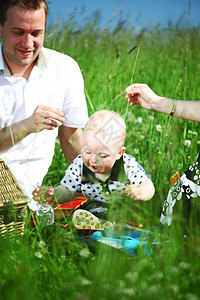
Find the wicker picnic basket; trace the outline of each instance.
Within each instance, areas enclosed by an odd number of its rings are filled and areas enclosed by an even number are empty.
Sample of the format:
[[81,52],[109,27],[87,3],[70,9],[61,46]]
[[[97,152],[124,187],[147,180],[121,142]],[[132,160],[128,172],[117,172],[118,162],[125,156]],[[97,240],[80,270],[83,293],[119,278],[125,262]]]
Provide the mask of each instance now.
[[28,199],[17,182],[14,176],[9,168],[4,161],[5,160],[0,159],[0,236],[6,236],[14,232],[19,235],[23,235],[24,231],[27,206]]

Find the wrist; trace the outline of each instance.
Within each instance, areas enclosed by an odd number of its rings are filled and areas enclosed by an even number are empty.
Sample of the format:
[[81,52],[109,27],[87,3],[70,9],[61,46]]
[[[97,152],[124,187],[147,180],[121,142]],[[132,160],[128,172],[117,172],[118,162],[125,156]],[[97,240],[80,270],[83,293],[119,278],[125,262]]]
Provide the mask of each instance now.
[[155,99],[152,105],[153,110],[167,114],[169,114],[170,116],[171,112],[173,116],[175,113],[176,106],[175,108],[174,104],[177,105],[177,104],[174,99],[163,97],[157,97],[159,98]]
[[25,118],[27,119],[23,120],[23,130],[26,134],[26,136],[32,133],[34,133],[34,130],[30,127],[31,121],[30,123],[30,118]]
[[174,116],[175,112],[176,114],[176,109],[178,101],[179,100],[173,99],[173,103],[171,111],[172,112],[168,115]]
[[161,108],[163,104],[162,101],[162,97],[156,96],[152,98],[151,101],[152,110],[156,111],[160,111]]

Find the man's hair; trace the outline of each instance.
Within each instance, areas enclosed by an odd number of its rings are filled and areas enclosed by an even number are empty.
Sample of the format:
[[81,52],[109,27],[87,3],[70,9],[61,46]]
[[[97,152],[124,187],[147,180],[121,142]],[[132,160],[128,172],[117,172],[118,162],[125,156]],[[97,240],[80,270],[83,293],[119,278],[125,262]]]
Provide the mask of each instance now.
[[3,27],[4,26],[7,16],[7,11],[10,7],[17,6],[22,8],[26,10],[37,10],[43,8],[44,8],[45,14],[45,25],[47,21],[48,11],[48,5],[46,1],[47,0],[0,0],[0,23]]
[[116,112],[108,110],[102,110],[94,113],[88,120],[84,128],[83,135],[88,131],[92,131],[95,135],[100,134],[104,135],[105,141],[106,143],[111,142],[116,145],[120,147],[124,146],[124,144],[126,136],[126,127],[124,119],[118,114]]

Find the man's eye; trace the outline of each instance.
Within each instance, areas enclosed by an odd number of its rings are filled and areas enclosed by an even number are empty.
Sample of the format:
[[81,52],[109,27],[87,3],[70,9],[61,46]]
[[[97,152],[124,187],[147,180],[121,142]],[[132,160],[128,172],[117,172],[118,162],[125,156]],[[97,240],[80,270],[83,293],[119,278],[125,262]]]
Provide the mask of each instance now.
[[16,31],[18,32],[14,32],[14,34],[20,36],[24,34],[22,31]]
[[37,37],[42,33],[40,32],[34,32],[33,31],[32,36]]

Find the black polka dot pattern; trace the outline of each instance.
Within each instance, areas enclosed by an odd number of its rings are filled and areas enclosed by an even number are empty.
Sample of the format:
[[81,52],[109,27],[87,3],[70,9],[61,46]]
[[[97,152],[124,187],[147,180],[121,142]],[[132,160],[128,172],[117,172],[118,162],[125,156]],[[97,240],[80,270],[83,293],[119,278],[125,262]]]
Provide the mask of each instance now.
[[[94,182],[88,181],[82,183],[83,169],[83,165],[82,156],[80,155],[76,158],[68,168],[63,179],[62,178],[61,184],[67,187],[71,190],[75,192],[81,190],[83,194],[86,198],[93,199],[97,201],[105,202],[109,202],[109,197],[111,193],[120,192],[125,188],[127,184],[133,184],[137,186],[143,182],[147,179],[147,177],[144,170],[132,156],[125,154],[122,155],[121,161],[125,173],[125,177],[123,182],[115,179],[117,178],[112,179],[112,173],[111,177],[104,182],[95,178]],[[115,174],[117,173],[115,169]],[[113,169],[114,171],[115,165]]]
[[176,202],[182,203],[183,207],[187,210],[188,210],[189,212],[191,203],[197,201],[197,204],[200,196],[200,153],[199,153],[193,165],[188,168],[188,169],[180,178],[171,188],[168,193],[167,198],[164,203],[162,212],[160,220],[162,224],[166,224],[169,226],[171,225],[174,208],[175,205],[180,205]]

